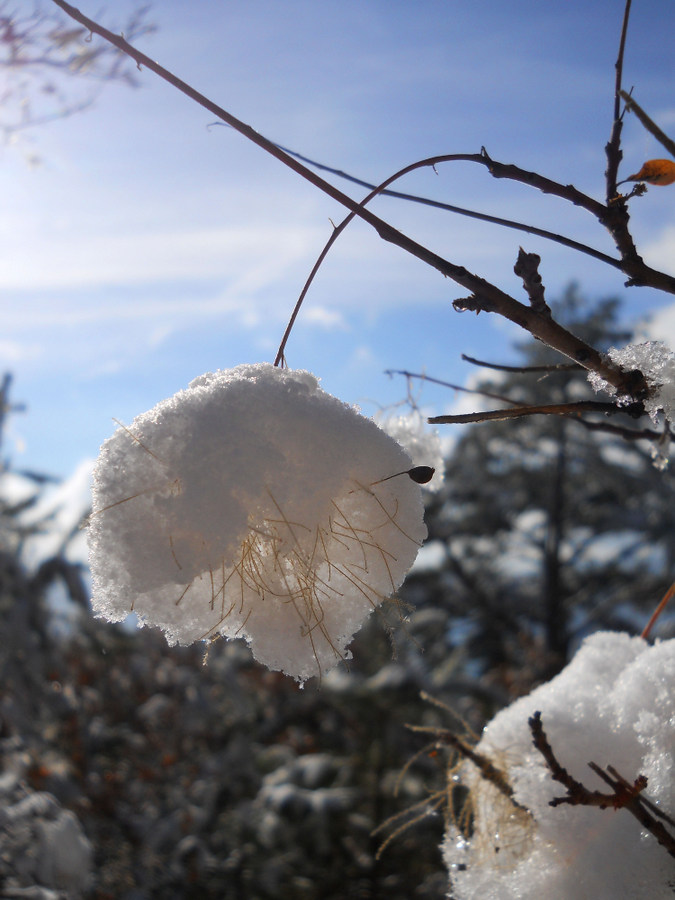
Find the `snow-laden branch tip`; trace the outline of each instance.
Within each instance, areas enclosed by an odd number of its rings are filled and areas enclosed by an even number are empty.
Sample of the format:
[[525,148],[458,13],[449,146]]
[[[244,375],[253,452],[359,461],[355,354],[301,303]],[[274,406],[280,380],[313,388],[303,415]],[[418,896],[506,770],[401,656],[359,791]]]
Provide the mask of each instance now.
[[[650,389],[643,402],[644,410],[657,425],[662,414],[668,422],[659,443],[654,445],[652,455],[658,468],[665,468],[668,463],[669,435],[669,423],[675,422],[675,355],[665,343],[658,341],[648,341],[643,343],[629,345],[622,349],[612,348],[607,355],[610,361],[628,372],[632,371],[641,373]],[[594,372],[588,374],[589,382],[596,391],[604,391],[615,397],[618,404],[629,405],[634,399],[630,396],[621,394],[611,385]]]
[[372,421],[320,389],[312,374],[259,364],[203,375],[179,393],[119,429],[104,443],[94,473],[93,509],[89,533],[94,611],[112,621],[122,621],[133,609],[142,623],[160,626],[170,642],[188,643],[222,636],[247,638],[256,660],[301,680],[323,673],[350,654],[345,648],[366,617],[399,588],[426,535],[420,486],[407,474],[414,462],[404,449]]

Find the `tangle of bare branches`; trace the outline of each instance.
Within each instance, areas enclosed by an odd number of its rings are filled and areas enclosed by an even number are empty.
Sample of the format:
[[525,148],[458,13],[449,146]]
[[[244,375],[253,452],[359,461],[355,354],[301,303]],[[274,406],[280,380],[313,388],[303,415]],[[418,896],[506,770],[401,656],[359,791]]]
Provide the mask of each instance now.
[[[540,174],[494,160],[485,149],[473,154],[452,154],[415,163],[385,181],[361,202],[354,200],[308,167],[297,156],[293,156],[209,99],[134,47],[122,37],[114,34],[63,0],[52,1],[92,33],[99,35],[136,61],[138,65],[149,69],[297,173],[347,209],[352,217],[357,216],[374,228],[381,238],[398,246],[469,291],[469,297],[454,300],[453,307],[459,311],[491,312],[506,318],[584,368],[599,375],[623,396],[628,395],[639,405],[649,394],[649,386],[640,372],[625,372],[553,319],[537,300],[533,306],[531,289],[527,305],[464,267],[440,256],[396,229],[368,209],[367,203],[397,178],[416,168],[459,160],[483,165],[493,177],[516,181],[588,210],[612,236],[620,256],[610,264],[627,274],[629,285],[647,285],[675,294],[675,278],[647,266],[637,252],[628,227],[627,199],[610,190],[611,197],[605,202],[594,199],[571,185],[563,185]],[[608,149],[608,184],[616,179],[612,174],[619,149],[621,114],[615,115],[613,133]],[[623,54],[629,9],[627,5],[617,68],[617,82],[615,98],[620,97]],[[275,360],[282,365],[286,335]]]

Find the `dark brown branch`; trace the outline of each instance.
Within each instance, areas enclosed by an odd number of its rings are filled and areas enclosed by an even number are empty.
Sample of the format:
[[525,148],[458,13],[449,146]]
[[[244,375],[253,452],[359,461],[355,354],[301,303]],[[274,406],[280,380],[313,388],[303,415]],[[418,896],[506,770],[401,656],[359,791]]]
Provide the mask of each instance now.
[[[648,268],[639,254],[629,230],[629,216],[627,198],[617,194],[618,169],[623,156],[621,148],[621,137],[623,122],[621,111],[621,87],[625,47],[631,4],[631,0],[626,0],[617,60],[615,67],[616,71],[613,121],[610,139],[605,148],[607,160],[606,179],[606,215],[600,220],[610,233],[621,256],[623,263],[623,271],[630,276],[626,286],[643,284],[642,278]],[[659,284],[653,283],[652,286],[661,288]]]
[[[308,291],[319,269],[331,248],[339,236],[355,217],[365,210],[366,205],[377,196],[386,194],[400,196],[395,192],[387,191],[388,185],[420,168],[427,167],[434,167],[443,163],[458,161],[483,162],[487,154],[483,151],[481,155],[471,154],[446,154],[417,161],[403,168],[372,189],[369,193],[334,229],[318,257],[306,281],[295,305],[279,346],[274,362],[275,366],[283,365],[286,344]],[[526,254],[521,248],[516,266],[518,275],[522,271],[525,287],[529,295],[532,308],[542,315],[550,315],[550,310],[544,299],[544,289],[538,273],[540,258],[535,254]],[[597,257],[597,253],[584,245],[576,245],[575,249]],[[621,269],[621,261],[603,255],[605,262]],[[287,150],[279,145],[274,145],[279,149],[301,160],[307,159],[297,153]],[[360,180],[341,172],[337,172],[355,183],[366,184]],[[337,171],[313,162],[312,165],[333,172]],[[548,233],[549,238],[556,240],[559,236]],[[565,238],[559,242],[572,246]],[[508,220],[502,220],[501,224],[509,225]],[[468,213],[454,207],[454,211]],[[478,218],[484,218],[481,213]]]
[[[585,419],[578,415],[578,407],[574,405],[574,411],[565,413],[546,410],[540,407],[535,408],[535,413],[565,415],[572,421],[591,431],[600,431],[611,434],[626,440],[647,440],[654,442],[663,439],[663,433],[648,428],[640,429],[631,429],[603,421],[598,422]],[[414,373],[404,370],[384,370],[387,375],[401,375],[409,379],[416,378],[461,392],[477,394],[509,404],[522,410],[532,408],[522,407],[520,402],[506,396],[478,389],[472,389],[429,376],[423,373]],[[582,367],[571,364],[562,364],[555,366],[533,366],[517,367],[490,363],[462,354],[462,359],[477,365],[503,371],[518,373],[531,373],[578,370]],[[607,405],[607,408],[600,410],[595,405],[594,410],[614,413],[622,411],[611,405]],[[477,417],[474,421],[478,422],[483,421],[483,413],[468,414]],[[492,418],[496,418],[494,412],[487,415]]]
[[638,119],[648,132],[652,134],[665,148],[675,159],[675,142],[668,137],[628,93],[621,91],[621,97],[625,101],[627,110],[635,114]]
[[641,774],[631,783],[617,773],[612,767],[608,767],[606,772],[593,762],[589,763],[590,768],[612,788],[612,793],[604,793],[597,791],[591,791],[573,777],[558,761],[544,731],[540,712],[535,712],[528,722],[533,738],[533,743],[544,759],[553,779],[562,784],[567,790],[567,796],[555,798],[548,803],[553,807],[565,804],[573,805],[596,806],[600,808],[625,809],[633,815],[645,829],[649,831],[671,856],[675,856],[675,839],[650,810],[653,806],[650,801],[645,802],[641,796],[647,785],[647,778]]
[[[559,404],[549,404],[530,406],[520,406],[510,409],[488,411],[457,415],[447,415],[431,417],[427,420],[430,424],[461,424],[519,418],[540,414],[544,415],[577,416],[582,412],[596,412],[611,414],[621,411],[630,413],[630,408],[624,408],[620,410],[612,403],[605,403],[594,401],[579,401]],[[643,408],[638,414],[644,414]],[[638,415],[637,408],[634,415]]]
[[[579,245],[567,237],[510,220],[502,219],[426,198],[394,191],[383,191],[383,195],[425,204],[467,216],[540,236],[589,255],[619,269],[630,277],[628,285],[650,286],[675,294],[675,278],[648,266],[638,255],[627,229],[628,215],[626,209],[614,209],[617,205],[625,207],[626,201],[636,190],[627,196],[617,197],[615,188],[607,206],[582,193],[571,185],[564,185],[516,166],[503,164],[491,159],[484,147],[480,154],[455,154],[447,156],[444,161],[466,161],[485,165],[494,177],[511,179],[564,199],[590,212],[609,231],[621,253],[621,260],[610,257],[586,245]],[[372,184],[336,168],[330,167],[307,158],[294,151],[285,150],[290,154],[312,166],[368,188],[373,188]]]
[[[387,192],[388,185],[419,168],[426,167],[433,167],[443,162],[447,162],[461,155],[446,155],[418,161],[403,168],[372,189],[368,195],[359,203],[357,208],[348,214],[334,229],[314,264],[297,300],[279,346],[274,362],[275,366],[285,365],[285,348],[296,320],[309,289],[319,269],[331,248],[339,236],[367,204],[375,197]],[[304,158],[297,154],[291,154],[300,159]]]

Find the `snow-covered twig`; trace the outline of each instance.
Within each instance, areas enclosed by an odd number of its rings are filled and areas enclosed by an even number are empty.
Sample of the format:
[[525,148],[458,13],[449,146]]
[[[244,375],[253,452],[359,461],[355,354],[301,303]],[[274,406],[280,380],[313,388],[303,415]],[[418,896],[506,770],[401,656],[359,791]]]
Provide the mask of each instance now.
[[670,855],[675,857],[675,837],[669,833],[659,818],[668,822],[671,826],[675,826],[675,822],[641,795],[646,788],[649,780],[643,775],[638,775],[631,784],[609,765],[605,771],[594,762],[589,762],[588,766],[612,788],[612,793],[605,793],[587,788],[564,768],[557,759],[544,730],[541,712],[535,712],[528,722],[532,734],[534,747],[540,752],[546,763],[553,779],[562,784],[567,790],[567,796],[553,798],[548,804],[553,807],[565,804],[576,806],[597,806],[602,810],[607,808],[626,809],[646,828],[667,851]]

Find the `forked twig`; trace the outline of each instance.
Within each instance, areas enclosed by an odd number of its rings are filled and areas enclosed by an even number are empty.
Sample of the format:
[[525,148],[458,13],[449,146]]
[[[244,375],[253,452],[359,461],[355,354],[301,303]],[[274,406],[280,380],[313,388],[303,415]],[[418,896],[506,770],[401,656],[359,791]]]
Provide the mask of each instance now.
[[560,763],[556,757],[544,730],[540,712],[535,712],[528,722],[535,747],[544,759],[553,779],[563,785],[568,793],[564,796],[552,799],[548,804],[553,807],[565,804],[572,805],[595,806],[601,809],[625,809],[638,820],[643,827],[649,831],[671,856],[675,857],[675,838],[659,819],[665,820],[672,825],[674,820],[659,811],[658,815],[654,814],[654,804],[642,796],[642,792],[646,789],[648,782],[644,775],[638,775],[631,784],[610,766],[605,771],[592,761],[588,766],[605,781],[612,789],[611,793],[590,790],[572,776]]

